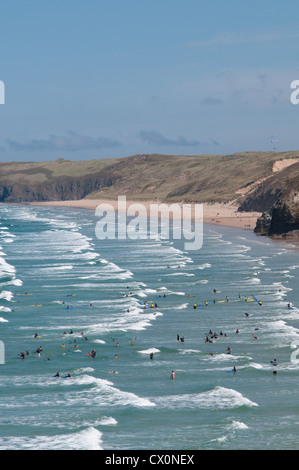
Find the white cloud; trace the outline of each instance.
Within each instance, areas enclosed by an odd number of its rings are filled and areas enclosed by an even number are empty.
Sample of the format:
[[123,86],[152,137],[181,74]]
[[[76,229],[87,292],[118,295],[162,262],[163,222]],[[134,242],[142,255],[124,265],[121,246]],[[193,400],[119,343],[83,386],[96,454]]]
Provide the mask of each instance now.
[[102,136],[96,138],[79,134],[75,132],[70,131],[64,136],[54,135],[50,135],[48,139],[35,139],[25,142],[21,142],[16,140],[8,139],[6,141],[9,145],[11,149],[19,151],[41,152],[46,151],[71,151],[73,152],[83,150],[109,148],[120,147],[122,144],[118,141]]

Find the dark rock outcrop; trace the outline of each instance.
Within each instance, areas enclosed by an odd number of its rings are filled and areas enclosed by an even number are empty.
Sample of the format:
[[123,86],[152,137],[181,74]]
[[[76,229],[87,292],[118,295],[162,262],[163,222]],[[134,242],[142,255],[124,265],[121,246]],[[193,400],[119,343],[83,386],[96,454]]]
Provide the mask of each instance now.
[[268,235],[269,233],[270,228],[272,219],[272,215],[271,211],[267,211],[263,212],[262,216],[258,218],[254,232],[260,235]]
[[292,191],[288,194],[283,194],[274,205],[271,211],[264,212],[258,220],[254,232],[261,235],[278,236],[285,236],[283,237],[294,235],[297,239],[299,228],[299,197],[296,192]]

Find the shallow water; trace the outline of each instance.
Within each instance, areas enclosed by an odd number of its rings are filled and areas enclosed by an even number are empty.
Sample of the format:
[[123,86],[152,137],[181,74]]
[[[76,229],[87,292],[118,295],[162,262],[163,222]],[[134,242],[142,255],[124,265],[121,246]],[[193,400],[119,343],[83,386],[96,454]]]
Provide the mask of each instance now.
[[[298,413],[299,409],[297,347],[299,339],[298,249],[291,245],[256,236],[252,233],[216,226],[204,226],[204,246],[198,251],[185,252],[183,241],[159,238],[148,240],[98,240],[95,235],[96,220],[93,211],[74,209],[0,205],[0,338],[5,346],[5,364],[0,365],[0,449],[297,449],[299,445]],[[210,330],[222,335],[207,343],[205,339]],[[278,362],[276,377],[271,362],[275,356]],[[92,349],[96,350],[96,358],[86,356]],[[26,359],[19,359],[19,353],[27,351]],[[296,307],[292,311],[286,308],[289,301]],[[172,369],[176,375],[176,380],[169,379]],[[43,349],[39,356],[35,352],[40,345]],[[63,378],[69,371],[71,378]],[[252,297],[262,302],[261,307]],[[54,378],[57,370],[61,377]],[[186,341],[177,340],[177,335]]]

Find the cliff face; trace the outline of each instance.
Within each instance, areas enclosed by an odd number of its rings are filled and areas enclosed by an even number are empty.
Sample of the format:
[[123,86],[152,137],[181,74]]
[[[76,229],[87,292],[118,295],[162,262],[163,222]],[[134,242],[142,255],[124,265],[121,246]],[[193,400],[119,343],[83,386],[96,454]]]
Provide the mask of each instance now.
[[258,234],[263,235],[298,238],[299,222],[299,162],[297,161],[279,172],[274,173],[263,180],[242,202],[240,206],[240,210],[251,211],[249,210],[263,211],[262,215],[258,220],[254,231]]
[[257,219],[256,228],[255,226],[254,232],[260,235],[268,235],[270,229],[272,217],[272,212],[270,211],[266,211],[264,212],[263,212],[262,216]]
[[31,202],[38,201],[40,202],[52,200],[75,200],[82,199],[94,191],[97,191],[104,187],[108,187],[113,184],[114,178],[104,172],[93,175],[87,175],[80,177],[69,177],[71,176],[59,177],[43,182],[33,184],[20,181],[16,183],[6,184],[0,182],[0,202]]
[[263,235],[286,237],[291,237],[299,238],[299,196],[296,191],[292,190],[287,194],[282,194],[270,211],[265,211],[258,220],[254,231],[258,234]]

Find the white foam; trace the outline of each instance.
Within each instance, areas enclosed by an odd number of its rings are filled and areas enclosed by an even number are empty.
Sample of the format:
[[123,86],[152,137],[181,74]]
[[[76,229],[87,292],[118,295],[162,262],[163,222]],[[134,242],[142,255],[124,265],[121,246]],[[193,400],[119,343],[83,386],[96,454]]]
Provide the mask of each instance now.
[[179,295],[182,296],[186,295],[185,292],[175,292],[169,291],[169,294],[175,295]]
[[145,350],[143,350],[137,351],[142,354],[158,353],[160,352],[160,350],[154,347],[153,348],[149,348]]
[[172,308],[175,309],[179,309],[177,310],[185,309],[187,308],[189,304],[187,303],[185,303],[178,306]]
[[250,367],[253,367],[255,369],[263,369],[263,365],[258,363],[250,363]]
[[155,400],[157,402],[161,405],[167,408],[192,408],[215,409],[230,409],[237,408],[242,406],[253,407],[258,405],[245,397],[239,392],[233,389],[229,389],[219,386],[217,386],[212,390],[196,394],[175,395],[173,396],[162,397]]
[[179,349],[178,352],[179,350],[179,354],[196,354],[201,352],[200,350],[188,349]]
[[11,309],[7,307],[1,306],[0,307],[0,311],[5,312],[11,312]]
[[176,272],[178,273],[171,273],[166,275],[169,276],[178,276],[193,277],[196,275],[192,273],[180,272]]
[[76,374],[81,374],[87,372],[94,372],[94,369],[91,367],[87,367],[83,368],[80,368],[76,370],[75,371]]
[[3,291],[1,292],[0,293],[0,299],[2,299],[10,301],[13,297],[13,296],[12,292],[8,291]]
[[211,360],[214,362],[222,362],[233,361],[237,361],[241,359],[246,359],[250,360],[253,359],[249,356],[242,356],[230,354],[222,353],[220,354],[216,354],[207,358],[207,360]]
[[23,284],[23,282],[19,279],[15,279],[11,281],[10,284],[13,285],[18,286],[22,286]]
[[207,268],[210,268],[211,266],[211,264],[207,263],[204,264],[197,267],[198,270],[203,270]]
[[115,418],[111,417],[109,417],[103,416],[102,418],[95,423],[95,425],[100,426],[98,425],[104,426],[117,425],[118,423],[118,422]]
[[248,427],[245,423],[238,421],[232,421],[232,422],[228,427],[234,430],[243,430],[248,429]]
[[103,450],[101,446],[102,433],[92,426],[88,428],[78,432],[60,435],[50,435],[48,436],[42,435],[34,437],[30,437],[22,436],[22,438],[10,436],[0,439],[0,449],[5,449],[42,450]]

